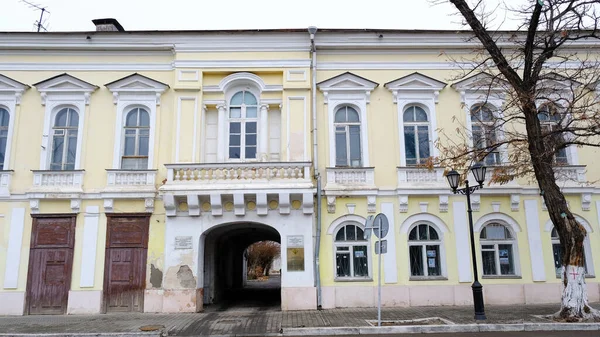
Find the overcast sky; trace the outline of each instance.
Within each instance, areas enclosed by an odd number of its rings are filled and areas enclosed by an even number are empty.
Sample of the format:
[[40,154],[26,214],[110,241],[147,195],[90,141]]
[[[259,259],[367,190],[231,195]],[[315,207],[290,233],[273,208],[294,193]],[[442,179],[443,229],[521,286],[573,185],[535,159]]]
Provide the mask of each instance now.
[[[312,25],[323,28],[371,28],[404,29],[460,29],[459,18],[451,15],[455,11],[449,3],[432,6],[428,0],[304,0],[300,1],[280,0],[97,0],[31,0],[30,2],[46,7],[50,13],[43,20],[48,31],[90,31],[96,29],[90,20],[98,18],[116,18],[128,30],[194,30],[217,29],[302,28]],[[31,8],[21,0],[0,0],[0,31],[35,31],[34,22],[39,19],[40,11]],[[491,3],[496,3],[501,0],[485,0]],[[504,18],[501,11],[497,11],[501,16],[498,22]],[[518,2],[523,0],[507,0],[511,2]]]

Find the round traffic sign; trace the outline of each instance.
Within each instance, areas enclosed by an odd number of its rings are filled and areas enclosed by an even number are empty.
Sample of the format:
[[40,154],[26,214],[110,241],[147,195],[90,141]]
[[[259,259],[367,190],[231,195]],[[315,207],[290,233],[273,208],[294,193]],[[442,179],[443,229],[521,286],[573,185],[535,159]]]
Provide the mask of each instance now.
[[388,219],[386,215],[382,213],[379,213],[375,218],[373,222],[373,233],[380,239],[385,238],[389,230],[389,223]]

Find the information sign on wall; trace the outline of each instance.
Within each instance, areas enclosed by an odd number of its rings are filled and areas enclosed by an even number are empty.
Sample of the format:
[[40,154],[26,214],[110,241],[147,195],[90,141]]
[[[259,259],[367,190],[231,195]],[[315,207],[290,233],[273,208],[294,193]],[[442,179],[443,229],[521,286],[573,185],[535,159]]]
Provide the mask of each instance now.
[[305,271],[304,260],[304,237],[300,235],[294,236],[287,236],[287,271]]

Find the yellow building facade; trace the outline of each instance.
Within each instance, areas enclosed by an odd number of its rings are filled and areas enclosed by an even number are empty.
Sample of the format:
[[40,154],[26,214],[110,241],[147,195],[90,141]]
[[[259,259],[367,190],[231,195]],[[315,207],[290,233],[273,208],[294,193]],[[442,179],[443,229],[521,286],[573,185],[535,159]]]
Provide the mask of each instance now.
[[[304,30],[212,32],[125,32],[117,31],[58,33],[0,33],[0,44],[0,198],[0,314],[78,314],[120,311],[165,312],[196,312],[223,299],[228,291],[243,286],[244,250],[253,242],[270,239],[281,243],[281,306],[283,310],[375,306],[378,269],[373,240],[362,239],[366,216],[384,213],[390,221],[387,252],[382,263],[383,306],[470,305],[472,273],[465,197],[452,195],[440,168],[429,171],[415,165],[430,156],[440,155],[434,145],[440,128],[453,130],[459,121],[471,129],[470,109],[485,102],[477,84],[482,75],[452,82],[459,69],[441,50],[458,56],[469,54],[464,35],[446,32],[361,31],[327,30],[310,33]],[[561,290],[556,268],[557,252],[551,224],[537,187],[521,180],[507,184],[486,186],[472,197],[477,258],[487,304],[558,302]],[[585,248],[589,300],[600,300],[600,290],[594,271],[600,267],[600,200],[596,185],[586,183],[600,179],[592,161],[599,153],[589,148],[569,148],[559,180],[572,210],[588,231]],[[486,100],[490,108],[502,106],[502,95]],[[500,151],[488,164],[501,165],[507,154]]]

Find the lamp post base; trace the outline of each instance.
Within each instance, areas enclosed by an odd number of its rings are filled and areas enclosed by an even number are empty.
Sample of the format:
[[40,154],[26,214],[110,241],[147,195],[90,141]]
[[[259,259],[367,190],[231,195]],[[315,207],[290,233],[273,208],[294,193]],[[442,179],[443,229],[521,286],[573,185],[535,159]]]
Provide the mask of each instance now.
[[473,298],[474,302],[475,315],[474,316],[475,320],[486,320],[486,317],[484,307],[483,292],[483,288],[481,284],[477,281],[475,281],[472,285]]

